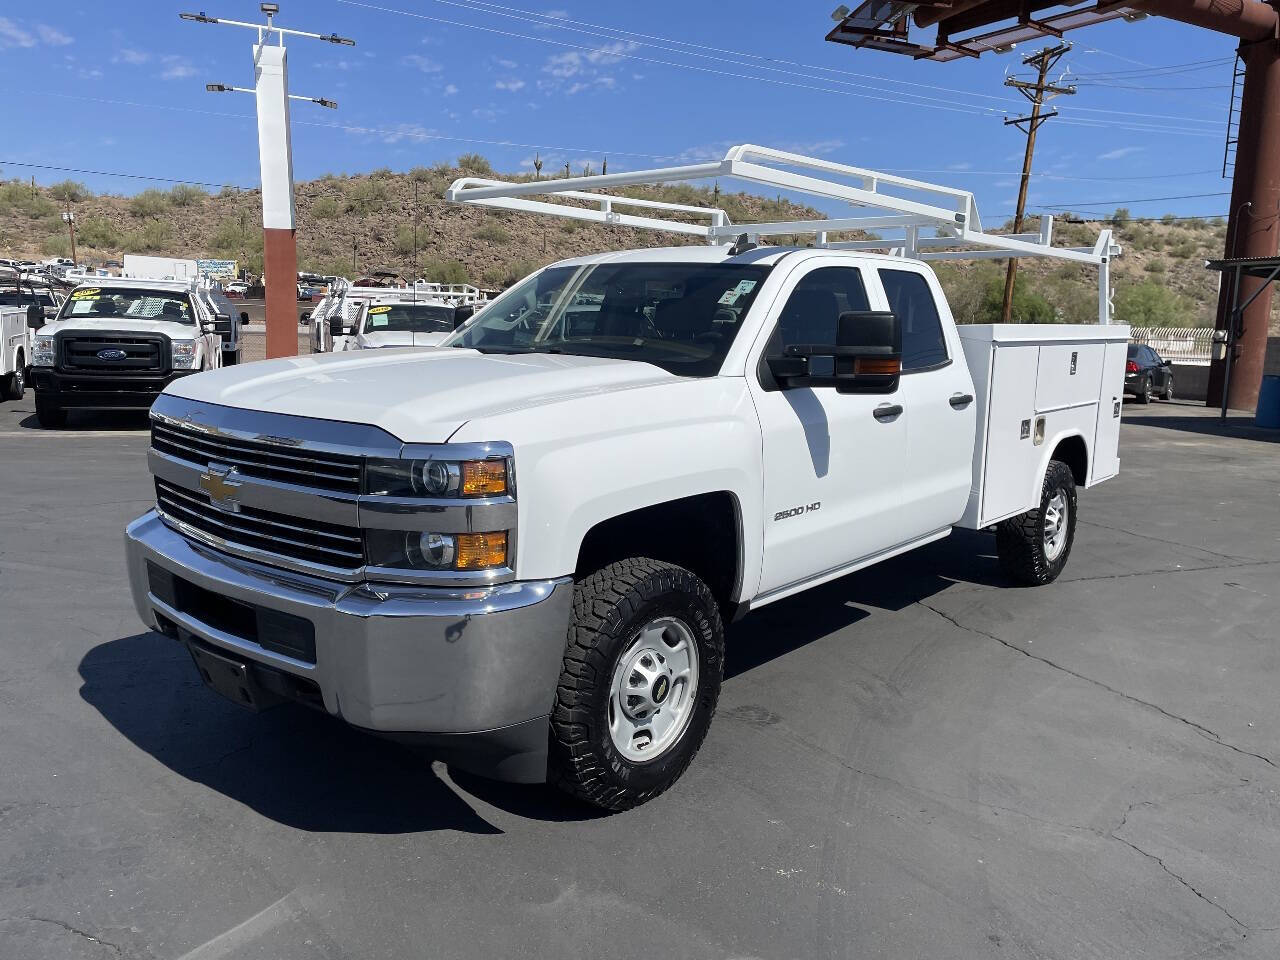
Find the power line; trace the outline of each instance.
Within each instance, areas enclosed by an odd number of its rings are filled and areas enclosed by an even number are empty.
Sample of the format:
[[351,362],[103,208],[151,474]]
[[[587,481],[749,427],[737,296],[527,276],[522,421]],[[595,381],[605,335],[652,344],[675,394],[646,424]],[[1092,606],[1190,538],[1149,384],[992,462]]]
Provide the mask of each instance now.
[[256,189],[256,187],[245,187],[235,184],[216,183],[169,177],[103,171],[57,165],[7,160],[0,160],[0,167],[9,166],[48,170],[86,175],[92,175],[200,186],[221,188],[232,187],[236,189],[247,190]]
[[[971,115],[992,115],[998,112],[992,107],[985,107],[974,104],[957,104],[953,101],[881,88],[872,88],[894,95],[889,97],[855,91],[840,90],[815,84],[790,81],[650,57],[544,37],[535,36],[483,25],[383,6],[358,0],[337,0],[342,4],[520,39],[586,51],[591,53],[739,79],[744,79],[790,87],[897,104],[905,104]],[[1178,127],[1139,125],[1131,122],[1109,124],[1115,128],[1143,132],[1177,135],[1217,137],[1218,133],[1189,131]],[[1182,117],[1159,117],[1181,122],[1212,123],[1216,121]],[[1094,112],[1121,115],[1126,112],[1089,108],[1077,108]],[[1086,119],[1063,121],[1085,126]],[[1133,112],[1131,116],[1150,116],[1150,114]]]
[[1116,204],[1132,204],[1178,200],[1230,196],[1230,191],[1143,198],[1134,198],[1098,201],[1047,202],[1040,206],[1047,208],[1088,207],[1101,207]]

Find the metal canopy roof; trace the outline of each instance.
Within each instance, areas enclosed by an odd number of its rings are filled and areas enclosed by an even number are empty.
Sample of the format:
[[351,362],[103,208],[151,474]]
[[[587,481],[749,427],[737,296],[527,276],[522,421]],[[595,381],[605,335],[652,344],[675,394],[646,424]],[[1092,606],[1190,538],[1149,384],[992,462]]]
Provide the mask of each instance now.
[[1269,278],[1274,271],[1280,268],[1280,256],[1272,257],[1254,257],[1215,259],[1206,261],[1205,265],[1207,269],[1222,272],[1227,272],[1239,269],[1243,276],[1257,277],[1263,279]]
[[[978,57],[985,52],[1004,52],[1014,45],[1046,37],[1060,38],[1067,31],[1115,19],[1139,20],[1147,14],[1112,0],[1101,0],[1087,9],[1067,9],[1044,16],[1035,16],[1043,11],[1076,6],[1059,0],[976,0],[931,0],[917,3],[904,0],[866,0],[844,18],[825,36],[828,41],[942,62]],[[909,38],[913,16],[918,24],[938,24],[938,34],[934,42],[914,42]],[[960,38],[953,34],[993,28]]]

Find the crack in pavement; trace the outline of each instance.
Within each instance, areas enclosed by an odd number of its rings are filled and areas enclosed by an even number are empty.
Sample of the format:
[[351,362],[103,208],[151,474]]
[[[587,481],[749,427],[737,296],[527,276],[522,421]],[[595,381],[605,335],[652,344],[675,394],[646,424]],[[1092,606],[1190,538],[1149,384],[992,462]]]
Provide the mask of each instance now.
[[1196,567],[1180,567],[1172,569],[1145,571],[1137,571],[1103,575],[1072,577],[1062,577],[1060,582],[1069,583],[1076,583],[1123,579],[1127,578],[1157,576],[1198,572],[1235,569],[1254,566],[1280,565],[1280,560],[1258,560],[1244,562],[1212,565]]
[[923,601],[917,601],[918,604],[960,629],[994,641],[1011,650],[1082,681],[1098,687],[1124,699],[1152,710],[1167,718],[1190,727],[1204,738],[1238,753],[1261,761],[1275,769],[1280,769],[1280,765],[1267,756],[1249,751],[1224,740],[1220,735],[1199,723],[1174,713],[1154,703],[1142,699],[1033,653],[996,635],[962,623],[954,617]]
[[31,915],[20,917],[2,918],[8,920],[15,920],[48,924],[53,925],[93,943],[107,947],[118,956],[124,956],[124,951],[120,946],[114,943],[93,935],[83,930],[57,919]]
[[1143,856],[1157,863],[1166,874],[1201,900],[1215,908],[1244,931],[1248,931],[1249,927],[1216,901],[1206,896],[1184,878],[1168,867],[1164,860],[1156,855],[1144,850],[1130,841],[1118,836],[1113,832],[1109,836]]
[[1137,538],[1179,547],[1185,549],[1208,554],[1227,560],[1261,562],[1258,558],[1236,556],[1226,554],[1206,548],[1157,537],[1094,521],[1078,518],[1076,524],[1085,525],[1120,533]]

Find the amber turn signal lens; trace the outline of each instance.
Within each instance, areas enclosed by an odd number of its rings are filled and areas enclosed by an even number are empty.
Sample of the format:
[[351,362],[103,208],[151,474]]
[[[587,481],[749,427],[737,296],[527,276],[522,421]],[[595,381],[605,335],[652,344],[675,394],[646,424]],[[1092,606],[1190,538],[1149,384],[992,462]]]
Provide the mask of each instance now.
[[497,532],[473,534],[460,534],[456,536],[455,557],[455,568],[459,570],[479,570],[505,566],[507,558],[507,532]]
[[506,462],[501,460],[463,461],[462,472],[461,492],[463,496],[483,496],[500,495],[507,492]]
[[855,361],[854,375],[890,375],[899,374],[901,367],[900,357],[885,358],[869,357],[857,357]]

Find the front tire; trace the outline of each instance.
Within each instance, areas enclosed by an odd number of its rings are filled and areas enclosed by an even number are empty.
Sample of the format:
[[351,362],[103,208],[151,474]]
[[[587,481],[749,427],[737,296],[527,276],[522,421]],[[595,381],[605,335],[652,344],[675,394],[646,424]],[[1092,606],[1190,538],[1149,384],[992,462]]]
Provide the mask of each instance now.
[[25,393],[25,373],[22,364],[22,357],[18,356],[18,365],[14,372],[6,378],[3,387],[3,398],[7,400],[23,400]]
[[996,529],[997,553],[1003,572],[1016,584],[1027,586],[1045,585],[1057,579],[1067,562],[1073,545],[1077,511],[1077,491],[1071,470],[1064,462],[1050,461],[1043,483],[1039,508],[1001,522]]
[[66,424],[68,411],[56,406],[37,392],[36,399],[36,411],[37,419],[41,427],[45,429],[62,429]]
[[644,558],[631,558],[608,565],[575,584],[573,616],[551,721],[549,780],[561,789],[589,803],[617,812],[646,802],[669,788],[682,775],[703,743],[718,701],[723,669],[724,631],[718,605],[705,584],[690,571],[672,564]]

